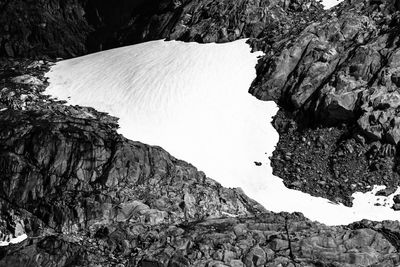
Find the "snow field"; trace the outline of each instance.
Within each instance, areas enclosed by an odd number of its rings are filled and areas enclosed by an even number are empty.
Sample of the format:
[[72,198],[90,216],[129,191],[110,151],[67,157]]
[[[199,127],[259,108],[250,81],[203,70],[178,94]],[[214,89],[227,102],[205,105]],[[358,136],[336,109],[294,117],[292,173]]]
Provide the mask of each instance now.
[[[106,51],[68,60],[58,62],[47,75],[50,83],[46,93],[58,98],[66,100],[72,105],[90,106],[120,118],[120,133],[128,138],[152,145],[160,146],[176,157],[189,162],[226,187],[241,187],[247,195],[259,202],[267,209],[273,211],[301,212],[309,218],[330,225],[346,224],[363,219],[378,220],[400,220],[400,214],[390,209],[393,195],[387,198],[378,197],[387,206],[374,206],[378,199],[373,195],[379,188],[365,194],[359,193],[354,194],[355,200],[352,208],[332,203],[326,199],[313,197],[308,194],[286,188],[280,178],[273,176],[268,158],[272,153],[279,137],[270,122],[272,117],[277,111],[276,103],[259,101],[248,93],[248,88],[256,75],[255,66],[262,53],[251,53],[249,45],[243,40],[222,44],[201,44],[159,40]],[[253,162],[262,162],[262,166],[256,166]]]

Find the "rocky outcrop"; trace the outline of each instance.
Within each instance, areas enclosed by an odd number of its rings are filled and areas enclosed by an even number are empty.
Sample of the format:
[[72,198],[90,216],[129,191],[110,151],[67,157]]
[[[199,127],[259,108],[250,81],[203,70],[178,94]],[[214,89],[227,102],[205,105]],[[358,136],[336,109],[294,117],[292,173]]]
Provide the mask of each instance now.
[[[82,230],[96,229],[102,225],[119,222],[142,222],[150,225],[164,223],[176,223],[222,216],[223,214],[248,215],[264,211],[260,205],[249,199],[240,190],[224,188],[191,165],[175,158],[159,147],[151,147],[140,143],[127,140],[116,133],[117,123],[115,118],[88,108],[66,106],[41,94],[46,82],[42,76],[36,77],[28,74],[5,80],[1,101],[4,107],[0,114],[0,165],[2,170],[0,200],[4,217],[15,215],[9,209],[22,210],[40,221],[41,225],[48,230],[65,233],[76,233]],[[33,230],[29,235],[36,235],[37,231]],[[47,66],[39,66],[39,72]],[[27,230],[33,226],[25,224]],[[10,94],[15,101],[9,101]],[[36,82],[27,84],[27,80]],[[25,91],[18,87],[25,86]]]
[[[282,111],[276,120],[276,126],[281,135],[273,162],[274,172],[285,180],[287,186],[303,190],[315,195],[322,196],[351,205],[351,194],[357,191],[367,191],[374,184],[396,187],[400,185],[397,149],[400,133],[398,122],[399,94],[398,72],[399,52],[398,35],[399,7],[397,1],[369,1],[346,1],[334,8],[325,17],[316,19],[299,33],[294,32],[290,43],[283,37],[273,44],[271,49],[274,53],[267,53],[257,66],[258,75],[250,90],[252,94],[263,100],[273,100],[279,103],[286,112]],[[289,160],[284,159],[286,153],[294,154]]]
[[[260,99],[278,101],[287,108],[300,111],[314,117],[313,121],[333,125],[339,122],[346,122],[360,118],[359,124],[366,134],[378,140],[386,139],[390,142],[397,144],[396,123],[391,121],[396,115],[393,110],[398,106],[397,102],[399,49],[396,38],[398,32],[397,25],[398,18],[396,5],[388,1],[384,2],[374,1],[345,1],[342,5],[333,9],[329,16],[311,24],[295,37],[293,43],[287,44],[279,53],[265,56],[258,67],[258,75],[250,91]],[[390,120],[375,124],[381,110]]]
[[6,255],[0,261],[0,266],[159,266],[289,266],[398,266],[400,260],[398,252],[399,238],[399,225],[394,223],[377,224],[366,221],[345,227],[329,227],[311,222],[298,214],[262,214],[256,217],[246,218],[220,218],[175,225],[161,225],[153,226],[141,224],[128,224],[108,225],[100,230],[93,236],[52,235],[11,247],[0,249]]
[[345,227],[329,227],[307,220],[300,214],[276,214],[268,212],[237,189],[225,189],[189,164],[174,158],[162,149],[127,140],[116,133],[117,119],[89,108],[65,105],[41,93],[48,84],[42,75],[52,63],[47,61],[20,61],[11,60],[2,62],[2,79],[0,123],[0,165],[2,170],[0,200],[0,230],[4,241],[24,233],[30,237],[21,243],[0,248],[0,266],[258,266],[354,266],[358,265],[395,266],[399,264],[398,252],[400,231],[397,223],[386,223],[380,224],[365,222]]
[[33,56],[72,57],[88,53],[151,40],[167,38],[187,41],[208,42],[225,42],[243,38],[255,37],[260,39],[257,46],[264,47],[269,43],[274,42],[273,38],[281,34],[288,36],[292,28],[301,29],[305,27],[310,19],[321,14],[322,5],[313,0],[305,0],[241,1],[182,0],[120,1],[116,3],[105,0],[74,0],[62,1],[58,0],[30,2],[20,0],[0,2],[0,33],[0,56]]
[[[22,245],[27,247],[30,255],[36,255],[34,260],[17,256],[6,248],[1,252],[0,266],[35,264],[39,266],[63,266],[75,262],[76,253],[90,253],[81,248],[82,243],[77,243],[51,236],[62,234],[66,236],[79,238],[88,235],[95,238],[110,227],[122,225],[150,227],[158,225],[168,225],[228,216],[252,216],[266,211],[260,205],[247,197],[238,189],[226,189],[186,162],[176,159],[161,148],[130,141],[116,133],[117,119],[89,108],[67,106],[41,93],[47,85],[43,75],[51,63],[44,61],[10,61],[2,62],[2,65],[0,128],[0,164],[1,168],[0,213],[0,227],[1,241],[6,241],[26,233],[31,238]],[[53,255],[55,247],[60,251]],[[36,257],[43,254],[43,258]]]
[[6,241],[26,233],[30,237],[21,243],[0,248],[0,266],[297,266],[399,266],[400,231],[398,223],[390,222],[375,223],[364,221],[347,226],[329,227],[308,220],[299,214],[276,214],[268,212],[237,189],[226,189],[186,162],[175,158],[163,149],[128,140],[116,133],[118,119],[88,107],[68,106],[41,93],[48,84],[42,75],[52,64],[48,57],[70,57],[90,52],[153,39],[166,38],[202,42],[224,42],[249,36],[254,49],[263,50],[266,54],[257,67],[258,75],[250,91],[259,98],[276,100],[283,108],[273,122],[281,137],[272,160],[274,170],[288,186],[351,205],[351,192],[367,190],[371,184],[399,185],[397,149],[399,139],[397,115],[399,76],[397,66],[398,1],[346,1],[331,12],[326,12],[314,1],[299,0],[265,1],[168,1],[122,1],[117,4],[106,1],[74,0],[52,1],[4,1],[0,3],[0,54],[10,56],[45,57],[39,61],[7,59],[0,60],[0,241]]

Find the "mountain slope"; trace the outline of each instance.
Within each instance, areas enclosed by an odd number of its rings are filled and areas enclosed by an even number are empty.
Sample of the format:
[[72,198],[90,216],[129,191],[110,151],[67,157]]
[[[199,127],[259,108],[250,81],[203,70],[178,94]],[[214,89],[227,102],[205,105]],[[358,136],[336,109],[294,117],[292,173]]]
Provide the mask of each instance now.
[[22,0],[12,1],[2,0],[0,4],[0,24],[4,25],[0,30],[0,55],[17,56],[31,56],[72,57],[102,50],[153,40],[166,38],[205,43],[210,42],[225,42],[245,38],[254,37],[260,40],[260,46],[268,45],[279,35],[298,31],[304,28],[310,20],[324,13],[323,6],[312,0],[301,1],[261,0],[253,1],[241,0],[237,1],[223,0],[218,1],[204,0],[158,0],[144,1],[140,0],[111,2],[106,0],[72,0],[64,1],[56,0],[31,2]]
[[[50,84],[45,92],[75,105],[88,106],[120,118],[120,133],[128,138],[164,148],[174,156],[189,162],[226,187],[240,187],[250,197],[262,204],[267,210],[275,212],[302,212],[307,218],[331,225],[347,224],[362,219],[379,220],[398,219],[398,214],[389,208],[393,205],[392,197],[377,201],[373,193],[354,195],[353,208],[336,205],[323,198],[316,198],[300,192],[286,188],[278,177],[273,176],[268,157],[273,150],[278,138],[268,119],[276,114],[276,108],[273,102],[260,101],[248,93],[248,89],[255,76],[254,69],[259,53],[251,53],[245,39],[225,44],[209,44],[185,43],[173,41],[165,42],[161,40],[106,51],[59,62],[46,75]],[[377,202],[383,206],[376,206]]]
[[[272,162],[276,175],[284,179],[287,186],[351,205],[351,195],[356,191],[369,191],[368,186],[377,185],[389,186],[387,193],[394,192],[399,185],[398,148],[399,136],[398,123],[399,91],[398,74],[399,70],[398,61],[399,53],[398,30],[399,10],[398,1],[346,1],[333,9],[331,14],[323,19],[317,21],[292,38],[292,42],[282,39],[274,44],[275,48],[263,58],[258,66],[257,77],[249,91],[262,100],[273,99],[282,106],[282,111],[276,119],[275,124],[281,138]],[[287,160],[286,154],[294,156]]]
[[[88,108],[68,107],[50,100],[41,94],[44,88],[38,85],[43,81],[43,72],[48,70],[48,62],[34,62],[30,60],[19,60],[12,58],[0,59],[0,119],[3,126],[1,135],[2,169],[1,179],[5,187],[14,188],[13,201],[26,196],[45,199],[42,201],[30,202],[31,206],[10,201],[6,192],[1,193],[1,230],[8,238],[24,225],[26,232],[38,235],[19,244],[0,248],[0,266],[86,266],[92,263],[105,266],[123,264],[129,266],[244,266],[342,266],[399,266],[399,227],[397,222],[373,223],[366,221],[342,227],[328,227],[309,221],[298,215],[259,213],[263,208],[253,210],[254,203],[239,192],[229,193],[230,197],[215,198],[217,210],[226,205],[230,211],[244,211],[251,217],[184,222],[186,205],[167,207],[180,212],[176,216],[168,214],[182,224],[153,224],[153,210],[137,202],[115,207],[123,218],[133,210],[134,219],[139,219],[133,225],[111,222],[93,232],[84,227],[74,235],[61,226],[71,218],[82,218],[94,211],[94,218],[103,218],[92,205],[82,207],[83,213],[71,206],[76,198],[94,205],[111,204],[115,196],[121,196],[119,189],[102,186],[87,197],[84,191],[74,189],[84,184],[90,188],[97,184],[76,183],[77,177],[85,177],[88,165],[80,165],[80,152],[91,152],[103,134],[135,155],[150,151],[148,158],[167,152],[127,141],[116,133],[116,119]],[[277,150],[278,156],[273,160],[274,170],[294,187],[318,194],[329,194],[332,198],[339,197],[338,201],[346,202],[352,191],[386,180],[385,174],[392,171],[397,158],[393,145],[381,140],[371,143],[362,132],[347,131],[357,127],[354,120],[333,127],[315,126],[315,119],[310,123],[297,110],[281,101],[283,108],[276,118],[274,124],[281,134]],[[1,55],[67,57],[88,53],[87,36],[96,29],[85,20],[85,9],[66,0],[62,5],[55,1],[0,1],[0,23]],[[242,37],[249,33],[259,35],[251,41],[254,47],[265,51],[267,62],[274,55],[278,56],[299,41],[300,33],[313,22],[328,24],[350,18],[369,20],[372,15],[383,18],[375,34],[382,35],[387,31],[396,33],[398,1],[347,1],[331,13],[308,8],[307,1],[268,1],[269,12],[250,13],[244,21],[244,25],[251,25]],[[228,29],[232,35],[245,9],[241,7],[229,16],[206,19],[200,30],[205,32],[215,22],[220,26],[233,24]],[[61,170],[65,167],[77,176],[60,175],[60,193],[47,195],[42,193],[42,185],[53,185],[52,176],[47,175],[49,170]],[[138,193],[132,197],[138,201],[149,196],[148,203],[158,204],[152,197],[153,183],[140,187],[146,181],[140,181]],[[60,161],[42,162],[42,155],[62,156],[63,149],[76,152]],[[220,14],[231,3],[240,3],[235,1],[219,6],[220,1],[212,1],[212,14]],[[131,164],[122,165],[126,154],[116,154],[113,161],[122,172]],[[319,56],[317,47],[312,47],[311,52],[299,66],[315,63],[312,55]],[[152,167],[154,162],[147,159],[140,173],[158,174]],[[47,181],[40,184],[15,183],[11,181],[23,181],[31,174],[37,181]],[[31,135],[38,144],[47,140],[43,151],[30,140]],[[307,176],[304,186],[290,179]],[[266,64],[260,64],[258,74],[260,78],[265,74]],[[181,164],[191,170],[192,166],[172,160],[171,168]],[[311,73],[299,68],[296,79]],[[179,197],[186,197],[180,189],[169,188]],[[102,41],[94,42],[93,51],[100,50]],[[267,1],[246,1],[251,7]],[[170,169],[163,166],[160,176],[168,174]],[[353,188],[351,182],[365,178]],[[42,17],[50,18],[45,25],[41,23]],[[293,86],[293,91],[298,90],[299,79]],[[131,43],[127,42],[109,45],[113,47]],[[125,204],[124,199],[118,199],[114,203]],[[200,217],[207,216],[207,211],[200,211]],[[263,23],[250,24],[252,18]],[[366,170],[366,175],[360,174],[356,169]],[[106,167],[104,180],[110,176]],[[196,182],[196,177],[182,175]],[[350,58],[348,64],[361,59]],[[104,159],[100,157],[98,164],[102,166]],[[91,162],[91,155],[82,160]],[[364,58],[368,62],[374,53]],[[376,107],[390,109],[378,103]],[[203,37],[214,35],[212,30]],[[364,90],[369,91],[371,87],[368,83]],[[188,196],[184,203],[192,203]],[[350,41],[351,48],[357,38]],[[32,76],[18,77],[24,73]],[[216,185],[216,190],[226,190]],[[198,8],[206,15],[205,8]],[[225,240],[225,246],[217,240]],[[211,180],[203,183],[208,187]],[[285,100],[294,100],[290,95]]]

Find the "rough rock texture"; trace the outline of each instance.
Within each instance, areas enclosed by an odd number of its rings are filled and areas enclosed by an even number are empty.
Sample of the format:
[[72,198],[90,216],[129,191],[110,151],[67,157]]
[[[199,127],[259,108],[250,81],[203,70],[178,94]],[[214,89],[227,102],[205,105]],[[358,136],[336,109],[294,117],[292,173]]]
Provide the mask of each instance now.
[[261,37],[260,46],[273,42],[273,36],[281,33],[286,34],[293,28],[300,29],[305,27],[311,18],[321,14],[322,6],[311,0],[258,0],[254,1],[240,0],[236,1],[226,0],[213,1],[209,0],[153,0],[149,1],[137,0],[132,1],[124,0],[117,3],[106,0],[50,0],[28,1],[18,0],[16,1],[0,1],[0,56],[34,56],[71,57],[105,49],[156,39],[169,38],[187,41],[208,42],[225,42],[247,37]]
[[[117,119],[89,108],[64,106],[61,102],[52,100],[40,93],[46,86],[42,75],[38,78],[28,73],[11,79],[3,79],[3,87],[0,101],[4,107],[0,113],[0,164],[2,172],[0,198],[5,200],[5,207],[1,209],[7,212],[7,208],[14,205],[37,217],[48,227],[58,232],[71,233],[108,223],[131,221],[151,224],[172,223],[220,216],[224,214],[249,215],[264,211],[262,207],[237,190],[224,188],[189,164],[174,158],[161,148],[148,146],[137,142],[129,141],[116,133]],[[20,83],[21,77],[28,78],[36,83]],[[42,65],[37,68],[47,69]],[[39,80],[42,85],[36,85]]]
[[[258,98],[277,100],[287,107],[305,112],[309,115],[313,115],[313,120],[323,120],[326,124],[355,119],[363,112],[375,117],[366,119],[368,115],[362,116],[358,123],[363,130],[373,138],[378,140],[385,139],[389,142],[397,143],[387,124],[392,123],[395,129],[396,122],[390,122],[396,114],[394,110],[398,105],[397,78],[399,70],[398,27],[398,15],[396,9],[392,9],[389,0],[379,6],[379,1],[349,1],[335,8],[330,15],[311,24],[298,35],[292,43],[287,43],[279,53],[264,57],[258,68],[258,76],[251,90]],[[393,115],[378,121],[380,115],[379,110]]]
[[[153,39],[166,38],[203,42],[224,42],[249,36],[254,49],[263,50],[266,54],[257,67],[258,76],[249,91],[259,98],[275,100],[283,107],[273,122],[280,134],[280,140],[272,160],[274,170],[289,186],[351,205],[350,194],[355,191],[366,190],[373,184],[398,185],[398,153],[399,131],[398,111],[400,78],[398,62],[398,39],[399,1],[348,0],[330,12],[323,11],[320,4],[308,0],[257,1],[199,0],[121,1],[117,4],[108,1],[74,0],[26,1],[0,1],[0,55],[9,56],[0,60],[0,237],[2,241],[26,233],[30,237],[20,244],[0,248],[0,266],[330,266],[399,266],[400,226],[394,222],[375,223],[364,221],[347,226],[329,227],[307,220],[300,214],[274,214],[268,212],[237,189],[225,189],[189,164],[175,158],[162,149],[128,140],[116,133],[117,119],[88,107],[70,107],[41,94],[47,84],[42,74],[51,66],[50,57],[70,57],[104,49]],[[12,59],[21,56],[30,57],[29,61]],[[43,60],[33,61],[34,56]],[[399,204],[396,197],[395,210]]]
[[[398,1],[344,1],[327,16],[314,22],[283,46],[277,41],[278,52],[267,54],[258,65],[258,75],[249,92],[264,100],[276,100],[286,111],[277,116],[275,126],[281,134],[280,141],[274,154],[273,165],[275,173],[285,180],[286,185],[351,205],[350,195],[356,191],[367,191],[374,183],[395,187],[399,186],[399,174],[397,146],[400,139],[398,112],[399,104],[399,34],[399,8]],[[287,152],[294,156],[286,157]]]
[[277,214],[269,213],[238,190],[224,188],[187,163],[174,158],[162,149],[127,140],[116,133],[117,119],[89,108],[64,106],[62,102],[51,99],[41,93],[48,84],[42,76],[52,63],[47,61],[3,60],[1,65],[0,164],[2,172],[0,198],[0,232],[4,240],[26,233],[30,237],[21,243],[0,248],[0,266],[368,266],[396,266],[400,261],[397,250],[400,245],[400,227],[397,222],[380,224],[364,222],[346,227],[329,227],[307,220],[300,214]]
[[[314,195],[323,196],[351,205],[350,196],[354,191],[365,191],[375,183],[394,187],[398,185],[398,162],[396,146],[400,140],[400,122],[398,118],[400,76],[398,40],[399,6],[398,1],[349,0],[330,11],[324,11],[319,3],[309,0],[272,0],[238,1],[184,0],[121,1],[117,4],[106,1],[76,0],[31,1],[1,1],[0,21],[4,26],[0,28],[0,54],[11,56],[37,56],[68,57],[144,41],[163,38],[202,42],[225,42],[247,37],[255,50],[263,50],[266,54],[257,67],[258,76],[249,92],[261,99],[277,101],[287,113],[297,126],[293,136],[282,137],[277,149],[301,156],[319,148],[308,150],[297,141],[296,137],[307,138],[306,134],[317,140],[321,134],[317,131],[302,130],[322,126],[322,132],[328,132],[331,126],[341,133],[331,140],[329,153],[324,156],[327,160],[321,165],[317,164],[318,159],[311,154],[307,159],[317,159],[307,162],[299,158],[288,164],[287,169],[297,170],[298,165],[311,168],[313,172],[306,176],[313,178],[306,181],[296,176],[304,176],[302,171],[295,176],[274,163],[276,172],[289,186],[295,182],[296,187]],[[336,148],[348,144],[360,143],[356,153]],[[340,189],[333,183],[344,184],[355,185]],[[297,148],[296,152],[286,151],[289,147]],[[313,186],[319,180],[323,186]],[[363,173],[351,171],[359,168]],[[360,174],[366,181],[359,181]],[[285,133],[285,128],[277,131]],[[343,131],[342,123],[347,125]]]
[[279,111],[274,120],[274,126],[280,134],[280,140],[271,159],[274,174],[285,179],[284,182],[287,187],[311,193],[316,196],[327,197],[335,202],[343,203],[352,206],[352,194],[356,191],[370,191],[373,185],[379,185],[384,184],[388,186],[387,192],[381,192],[380,195],[389,195],[394,192],[399,184],[398,162],[396,158],[396,146],[386,143],[376,142],[366,142],[366,138],[362,136],[357,126],[346,124],[335,127],[320,127],[302,129],[293,119],[293,115]]
[[0,266],[145,266],[266,266],[270,267],[281,266],[293,267],[298,266],[371,266],[378,267],[399,266],[400,257],[397,251],[399,243],[399,224],[385,222],[380,224],[367,222],[359,223],[345,227],[329,227],[308,221],[298,214],[263,214],[257,217],[245,218],[220,218],[175,225],[161,225],[153,226],[141,224],[115,224],[99,229],[95,236],[52,235],[1,250],[5,255],[0,261]]

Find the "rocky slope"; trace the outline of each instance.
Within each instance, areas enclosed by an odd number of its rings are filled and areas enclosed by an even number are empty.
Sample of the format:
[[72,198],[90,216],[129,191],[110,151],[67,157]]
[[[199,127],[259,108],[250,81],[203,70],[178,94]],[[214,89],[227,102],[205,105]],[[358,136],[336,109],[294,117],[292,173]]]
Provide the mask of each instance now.
[[399,246],[400,224],[391,222],[379,223],[364,222],[344,227],[329,227],[307,220],[300,214],[277,214],[269,213],[238,190],[223,188],[190,165],[174,158],[162,149],[127,140],[116,133],[117,119],[89,108],[65,106],[62,102],[51,99],[41,93],[47,85],[43,75],[52,63],[47,61],[17,60],[2,60],[0,123],[2,182],[0,195],[1,215],[0,229],[3,241],[26,232],[30,238],[19,244],[0,248],[0,266],[284,266],[396,266],[400,261],[397,251]]
[[0,103],[2,107],[0,114],[0,163],[2,174],[0,200],[1,222],[0,227],[3,240],[24,232],[33,237],[56,233],[71,234],[88,234],[95,235],[98,230],[113,224],[129,223],[133,225],[138,223],[146,225],[172,224],[218,217],[228,214],[247,216],[257,214],[265,211],[260,205],[248,198],[240,190],[224,188],[191,165],[175,158],[159,147],[151,147],[137,142],[129,141],[116,133],[117,119],[89,108],[65,106],[62,102],[54,101],[41,93],[47,85],[42,75],[48,68],[48,63],[35,61],[31,63],[14,61],[4,62]]
[[[289,186],[349,204],[350,194],[357,190],[367,190],[368,185],[379,183],[398,186],[397,121],[398,97],[397,58],[398,1],[346,1],[328,14],[314,1],[153,1],[150,5],[140,1],[121,1],[119,6],[107,1],[72,0],[66,1],[0,1],[0,54],[9,58],[2,58],[0,66],[0,167],[1,172],[0,209],[0,232],[4,240],[26,232],[30,238],[20,244],[0,248],[0,266],[316,266],[399,266],[400,227],[397,222],[372,223],[367,221],[340,227],[328,227],[308,220],[298,214],[270,214],[238,190],[223,188],[190,165],[171,156],[164,150],[128,140],[116,133],[117,119],[89,108],[66,106],[41,94],[47,84],[42,75],[51,64],[50,57],[70,57],[104,49],[163,37],[198,42],[223,42],[249,36],[254,47],[267,53],[258,66],[258,76],[250,91],[262,100],[273,99],[283,107],[273,123],[282,136],[272,159],[274,170]],[[40,61],[14,59],[17,57],[44,58]]]
[[36,56],[71,57],[105,49],[156,39],[169,38],[187,41],[208,42],[225,42],[247,37],[260,37],[260,47],[272,42],[272,38],[286,34],[295,29],[303,29],[311,19],[322,14],[322,6],[314,1],[264,0],[249,1],[245,0],[234,1],[226,0],[219,1],[205,0],[157,0],[145,1],[141,0],[129,1],[121,1],[117,4],[106,0],[70,0],[66,1],[54,0],[42,0],[33,2],[18,0],[18,1],[0,1],[0,23],[4,26],[0,27],[0,55],[15,56]]
[[[396,118],[399,96],[397,90],[399,82],[397,61],[398,1],[345,1],[331,11],[325,11],[319,3],[310,0],[230,1],[189,0],[185,1],[123,1],[116,5],[108,1],[70,0],[66,1],[53,0],[49,1],[1,1],[0,22],[5,26],[0,29],[0,55],[38,57],[71,57],[114,47],[162,38],[202,42],[225,42],[248,37],[254,49],[264,51],[266,55],[257,66],[258,76],[249,92],[263,100],[273,100],[281,104],[283,117],[278,116],[275,124],[282,136],[273,159],[274,173],[283,178],[288,187],[294,187],[318,196],[322,196],[351,205],[351,193],[358,191],[367,191],[372,184],[383,184],[395,189],[399,184],[397,146],[400,136]],[[299,155],[285,160],[287,153]],[[287,123],[292,127],[288,133]],[[319,146],[322,141],[324,150]]]
[[266,56],[258,66],[258,76],[250,91],[260,99],[271,99],[279,102],[289,113],[282,112],[276,119],[276,126],[281,135],[281,139],[275,152],[273,163],[276,174],[286,180],[286,184],[320,196],[325,196],[351,205],[350,196],[355,191],[366,191],[370,185],[383,184],[393,188],[399,186],[398,158],[397,147],[400,137],[398,121],[399,93],[399,51],[398,33],[399,7],[397,1],[347,1],[332,10],[330,15],[311,24],[282,49],[278,41],[279,51]]

